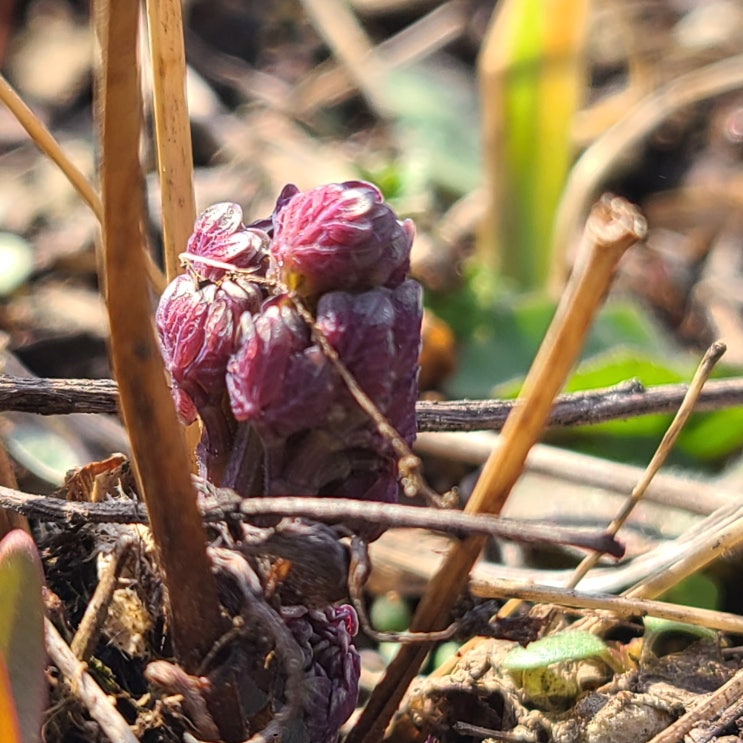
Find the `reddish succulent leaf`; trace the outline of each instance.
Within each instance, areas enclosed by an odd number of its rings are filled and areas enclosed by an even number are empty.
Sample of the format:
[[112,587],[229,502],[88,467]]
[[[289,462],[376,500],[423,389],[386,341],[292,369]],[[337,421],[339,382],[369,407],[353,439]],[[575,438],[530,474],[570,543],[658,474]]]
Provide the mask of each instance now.
[[3,656],[0,652],[0,739],[6,743],[21,743],[21,741],[16,711],[7,670]]
[[[17,719],[19,743],[31,743],[39,740],[42,716],[46,697],[46,687],[44,673],[46,658],[43,629],[44,611],[41,592],[43,580],[41,563],[34,543],[30,536],[21,530],[12,530],[0,543],[0,657],[4,664],[8,686],[4,690],[0,679],[0,718],[6,719],[2,705],[14,702]],[[14,741],[14,737],[5,737],[5,729],[0,724],[1,739]]]

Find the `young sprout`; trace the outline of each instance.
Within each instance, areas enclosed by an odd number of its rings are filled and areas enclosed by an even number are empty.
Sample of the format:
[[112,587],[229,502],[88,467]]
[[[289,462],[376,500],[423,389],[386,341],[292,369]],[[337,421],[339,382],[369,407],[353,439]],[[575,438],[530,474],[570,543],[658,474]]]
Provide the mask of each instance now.
[[680,647],[678,642],[680,638],[684,647],[698,640],[718,641],[719,633],[703,626],[649,616],[645,616],[643,620],[645,631],[643,637],[641,660],[645,660],[651,655],[660,656],[665,655]]
[[[245,225],[241,207],[228,202],[213,205],[199,216],[182,258],[187,270],[170,284],[162,296],[155,318],[177,408],[185,423],[201,420],[202,436],[197,453],[202,473],[213,485],[229,485],[242,495],[319,495],[396,503],[399,493],[398,471],[399,441],[409,448],[417,434],[415,412],[422,306],[420,285],[406,278],[414,230],[412,222],[399,220],[372,184],[353,181],[321,186],[302,193],[292,185],[283,188],[270,217]],[[356,703],[361,663],[352,642],[358,622],[351,606],[319,606],[306,595],[277,609],[304,656],[302,716],[291,723],[292,740],[333,743]],[[368,540],[380,536],[382,527],[356,525],[356,536]]]
[[597,636],[585,631],[566,631],[551,635],[531,643],[525,647],[515,646],[501,662],[502,667],[508,670],[529,701],[539,708],[547,710],[565,710],[573,703],[580,692],[600,685],[607,677],[606,668],[613,665],[610,648]]

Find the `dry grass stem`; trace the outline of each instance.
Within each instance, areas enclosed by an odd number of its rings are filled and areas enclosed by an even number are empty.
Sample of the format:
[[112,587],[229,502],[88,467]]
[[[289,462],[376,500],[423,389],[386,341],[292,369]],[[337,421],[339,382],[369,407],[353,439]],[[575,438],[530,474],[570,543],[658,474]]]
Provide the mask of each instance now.
[[[725,345],[718,341],[710,346],[698,367],[683,401],[676,415],[664,435],[648,466],[620,511],[607,528],[608,533],[615,536],[626,521],[635,507],[645,495],[652,480],[662,466],[694,408],[702,389],[714,367],[726,350]],[[574,588],[601,557],[600,553],[593,553],[586,556],[577,567],[567,587]]]
[[[383,56],[388,71],[413,63],[428,56],[459,38],[466,29],[468,21],[467,8],[458,0],[450,0],[432,10],[425,16],[379,44],[373,52],[377,57]],[[355,92],[356,86],[346,67],[338,65],[329,59],[315,68],[298,83],[291,96],[292,113],[299,119],[310,117],[318,108],[338,103]]]
[[581,156],[571,170],[557,210],[551,252],[553,259],[553,272],[561,283],[567,265],[566,258],[573,235],[577,232],[587,210],[602,184],[615,169],[618,161],[626,157],[626,153],[630,152],[665,120],[692,104],[732,91],[743,88],[743,55],[737,55],[679,76],[646,97],[627,112],[624,117],[598,138]]
[[58,167],[92,211],[100,223],[103,213],[101,201],[98,195],[86,177],[68,157],[53,136],[2,75],[0,75],[0,100],[15,117],[27,132],[32,140],[47,157]]
[[72,651],[76,658],[85,661],[94,653],[111,600],[119,578],[134,544],[133,538],[127,535],[119,539],[110,555],[110,559],[100,578],[93,594],[86,607],[85,611],[70,645]]
[[159,180],[161,188],[162,208],[163,252],[167,280],[172,280],[181,270],[178,256],[185,248],[195,220],[191,135],[186,94],[186,68],[180,0],[147,0],[146,4],[153,72],[153,93],[155,133]]
[[[642,475],[643,470],[637,466],[620,463],[543,444],[535,444],[527,458],[526,467],[528,471],[553,477],[587,487],[597,488],[617,493],[625,493],[631,490]],[[677,475],[660,473],[652,481],[645,495],[646,500],[703,515],[708,515],[718,508],[739,501],[740,493],[703,481],[691,480]],[[444,457],[451,460],[478,466],[485,462],[496,444],[499,435],[488,432],[436,432],[418,434],[414,451],[423,454]],[[694,498],[689,498],[690,488],[694,493]]]
[[117,710],[109,698],[87,672],[86,667],[72,652],[49,619],[45,617],[45,639],[47,651],[50,658],[67,680],[72,693],[88,711],[91,717],[97,722],[108,739],[120,743],[139,743],[137,739],[124,719]]
[[[610,593],[619,592],[655,573],[661,574],[669,570],[687,554],[703,552],[721,536],[725,539],[731,532],[733,538],[724,542],[726,549],[740,531],[743,509],[738,503],[720,509],[695,525],[675,540],[663,543],[618,566],[599,567],[590,572],[583,581],[583,591]],[[444,538],[416,532],[415,534],[386,535],[370,547],[375,570],[370,579],[376,584],[375,590],[385,591],[389,585],[375,578],[375,573],[395,575],[394,585],[404,585],[412,595],[419,595],[444,561],[441,555],[446,546]],[[471,576],[473,580],[486,582],[503,578],[523,584],[531,582],[561,587],[568,581],[573,571],[530,568],[517,568],[481,561],[474,566]],[[417,541],[417,551],[411,555],[409,546],[412,540]]]
[[718,528],[699,535],[692,544],[671,564],[660,567],[637,583],[630,589],[622,595],[633,598],[653,598],[665,592],[689,576],[700,571],[720,557],[734,549],[743,542],[743,514],[739,508],[736,517],[732,518]]
[[[68,157],[49,131],[33,112],[22,100],[4,77],[0,74],[0,100],[16,118],[28,133],[31,139],[48,158],[58,167],[101,223],[103,218],[103,209],[100,197],[86,177]],[[146,264],[147,277],[157,293],[161,293],[165,286],[164,276],[148,254]]]
[[353,12],[344,0],[302,0],[305,11],[319,34],[325,41],[335,56],[356,84],[370,106],[381,119],[386,118],[388,109],[383,90],[383,83],[386,67],[384,60],[374,51],[373,45],[358,22]]
[[571,588],[560,588],[542,585],[524,584],[505,579],[491,579],[486,581],[474,579],[470,583],[470,591],[474,595],[486,598],[515,597],[522,601],[547,604],[581,610],[592,610],[609,612],[616,616],[626,617],[637,616],[650,616],[702,626],[728,633],[743,634],[743,617],[731,613],[698,608],[658,601],[576,591]]
[[188,672],[195,668],[221,632],[222,625],[215,582],[206,555],[206,537],[189,473],[189,462],[170,392],[166,383],[164,368],[152,321],[152,309],[144,276],[142,176],[138,159],[141,127],[141,107],[136,50],[139,5],[122,0],[101,3],[98,10],[103,63],[100,100],[101,150],[101,179],[104,211],[103,234],[111,334],[111,355],[120,391],[121,410],[131,441],[134,459],[169,596],[169,619],[176,653]]
[[[505,424],[498,445],[486,463],[467,505],[467,512],[500,513],[511,489],[522,470],[529,451],[542,431],[553,403],[577,357],[594,314],[606,292],[617,262],[627,249],[643,237],[646,229],[645,221],[636,209],[622,199],[606,196],[594,207],[587,222],[575,271],[557,308],[555,315],[526,379],[517,403]],[[469,537],[454,544],[421,600],[410,628],[414,632],[434,631],[442,628],[484,544],[485,537]],[[402,647],[374,692],[348,739],[348,743],[371,743],[380,739],[429,648],[422,645]]]

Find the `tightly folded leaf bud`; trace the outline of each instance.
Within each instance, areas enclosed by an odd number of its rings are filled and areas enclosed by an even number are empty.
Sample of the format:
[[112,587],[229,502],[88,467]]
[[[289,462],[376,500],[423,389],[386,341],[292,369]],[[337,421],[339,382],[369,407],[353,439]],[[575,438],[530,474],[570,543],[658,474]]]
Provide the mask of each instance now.
[[227,384],[234,416],[239,420],[247,420],[254,423],[264,439],[274,440],[286,437],[297,431],[311,427],[324,419],[333,396],[336,383],[331,366],[319,348],[310,342],[310,331],[287,296],[278,296],[265,301],[259,313],[253,316],[246,314],[242,316],[237,350],[227,365]]
[[309,743],[336,743],[340,726],[350,717],[356,705],[360,672],[360,657],[351,640],[358,630],[358,622],[355,611],[350,605],[311,610],[301,606],[284,608],[282,612],[284,620],[305,655],[305,683],[304,716],[305,740]]
[[411,221],[399,221],[390,207],[383,203],[381,193],[371,184],[358,181],[350,181],[340,184],[329,184],[296,194],[273,215],[274,232],[270,250],[273,269],[284,284],[304,296],[315,297],[324,292],[335,290],[357,291],[380,286],[396,286],[402,282],[409,267],[414,228]]
[[252,285],[241,286],[231,281],[224,281],[219,285],[209,283],[202,287],[191,274],[181,274],[167,287],[161,298],[156,315],[156,322],[166,367],[171,376],[173,392],[179,416],[188,424],[195,420],[198,410],[220,399],[225,389],[225,370],[228,359],[234,349],[239,318],[243,313],[257,311],[260,301],[260,290]]
[[[420,284],[409,279],[394,289],[380,288],[354,295],[344,292],[334,292],[323,295],[317,304],[317,326],[338,353],[341,360],[354,377],[362,389],[409,444],[414,441],[416,430],[415,404],[418,392],[417,379],[422,309]],[[365,417],[365,424],[370,433],[375,431],[373,424]],[[354,411],[354,404],[349,401],[345,407]]]
[[268,235],[259,229],[245,227],[242,222],[243,212],[240,206],[233,203],[225,202],[210,206],[196,220],[193,233],[187,244],[187,251],[192,269],[199,278],[217,281],[225,276],[228,269],[197,260],[199,258],[253,271],[261,275],[265,273],[267,259]]
[[[258,314],[243,316],[236,351],[227,366],[227,385],[235,418],[252,422],[266,446],[266,494],[315,494],[391,502],[398,501],[396,458],[389,442],[382,436],[310,334],[309,329],[287,297],[275,297],[266,301]],[[421,305],[420,288],[415,281],[406,281],[394,289],[378,288],[359,294],[333,292],[322,295],[318,301],[316,325],[367,396],[411,445],[416,433],[417,359],[420,340]]]

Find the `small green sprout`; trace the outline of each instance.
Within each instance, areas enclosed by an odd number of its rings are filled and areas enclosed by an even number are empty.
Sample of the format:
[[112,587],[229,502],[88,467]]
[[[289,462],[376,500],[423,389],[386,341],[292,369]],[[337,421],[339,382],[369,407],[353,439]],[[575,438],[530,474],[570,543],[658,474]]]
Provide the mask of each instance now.
[[597,636],[585,631],[567,631],[554,634],[531,643],[525,647],[517,646],[509,652],[503,662],[503,667],[510,671],[522,671],[540,668],[556,663],[579,660],[608,654],[610,648]]
[[554,634],[531,643],[525,647],[514,647],[506,656],[502,664],[522,690],[526,697],[537,707],[547,710],[563,710],[569,707],[580,692],[589,687],[597,687],[605,678],[606,665],[613,666],[610,648],[597,636],[585,631],[567,631]]

